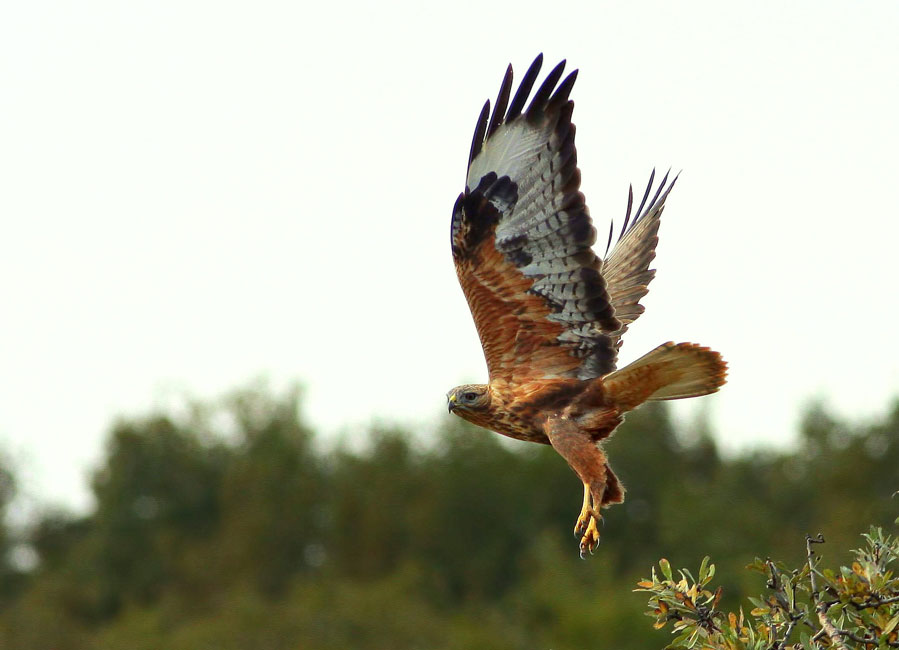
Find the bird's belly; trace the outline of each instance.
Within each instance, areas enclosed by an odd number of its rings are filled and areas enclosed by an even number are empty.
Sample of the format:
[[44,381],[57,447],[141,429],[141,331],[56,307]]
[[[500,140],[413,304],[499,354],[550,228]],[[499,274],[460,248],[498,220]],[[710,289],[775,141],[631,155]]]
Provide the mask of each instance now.
[[512,426],[510,427],[499,427],[492,429],[495,432],[514,439],[519,440],[544,444],[550,444],[549,439],[543,430],[542,426],[538,427],[532,426]]

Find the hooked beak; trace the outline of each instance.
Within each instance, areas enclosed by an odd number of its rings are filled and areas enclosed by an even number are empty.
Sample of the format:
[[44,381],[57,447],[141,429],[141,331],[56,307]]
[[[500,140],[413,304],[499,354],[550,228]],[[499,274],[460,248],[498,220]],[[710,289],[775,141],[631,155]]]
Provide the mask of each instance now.
[[455,393],[448,395],[447,402],[448,412],[451,414],[456,407],[456,397]]

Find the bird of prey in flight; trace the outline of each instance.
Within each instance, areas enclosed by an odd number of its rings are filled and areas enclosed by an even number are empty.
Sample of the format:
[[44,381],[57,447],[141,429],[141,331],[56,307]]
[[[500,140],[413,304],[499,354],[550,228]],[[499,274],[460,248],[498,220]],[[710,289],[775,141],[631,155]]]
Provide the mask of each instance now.
[[725,382],[726,364],[718,353],[692,343],[664,343],[621,369],[616,368],[622,334],[643,311],[640,301],[656,271],[648,268],[655,256],[660,216],[676,178],[669,183],[667,174],[654,190],[654,172],[636,210],[631,189],[624,221],[614,245],[612,230],[602,258],[592,248],[597,236],[580,187],[570,95],[578,71],[562,78],[565,62],[558,63],[530,98],[543,61],[540,54],[527,71],[513,97],[511,65],[507,69],[492,113],[488,100],[478,117],[470,152],[465,188],[452,209],[451,246],[457,275],[471,311],[486,359],[489,383],[457,386],[447,394],[449,411],[475,424],[515,439],[552,445],[583,482],[583,504],[575,526],[582,556],[599,545],[600,508],[623,501],[625,491],[609,465],[602,446],[630,410],[647,401],[694,397],[716,392]]

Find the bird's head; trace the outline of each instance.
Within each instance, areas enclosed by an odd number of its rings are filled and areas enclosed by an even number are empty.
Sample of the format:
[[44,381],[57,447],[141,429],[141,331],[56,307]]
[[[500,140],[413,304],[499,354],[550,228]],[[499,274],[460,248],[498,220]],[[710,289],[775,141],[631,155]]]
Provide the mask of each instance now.
[[455,387],[447,393],[447,405],[450,413],[454,413],[467,420],[478,423],[488,411],[490,406],[491,398],[489,387],[483,384],[468,384]]

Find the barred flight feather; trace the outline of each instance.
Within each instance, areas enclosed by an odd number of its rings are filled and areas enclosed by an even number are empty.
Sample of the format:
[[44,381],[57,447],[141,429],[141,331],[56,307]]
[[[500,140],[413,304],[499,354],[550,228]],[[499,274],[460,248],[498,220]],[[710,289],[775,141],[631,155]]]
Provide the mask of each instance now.
[[655,257],[660,219],[667,197],[677,180],[677,176],[668,184],[669,173],[665,174],[648,206],[647,201],[653,186],[655,174],[653,170],[640,204],[631,221],[631,210],[633,203],[633,189],[629,187],[628,206],[618,240],[611,252],[607,254],[603,267],[603,271],[609,285],[610,298],[616,314],[623,326],[617,336],[616,346],[620,348],[620,339],[629,325],[643,313],[644,307],[638,303],[648,292],[648,286],[655,275],[655,269],[648,269]]

